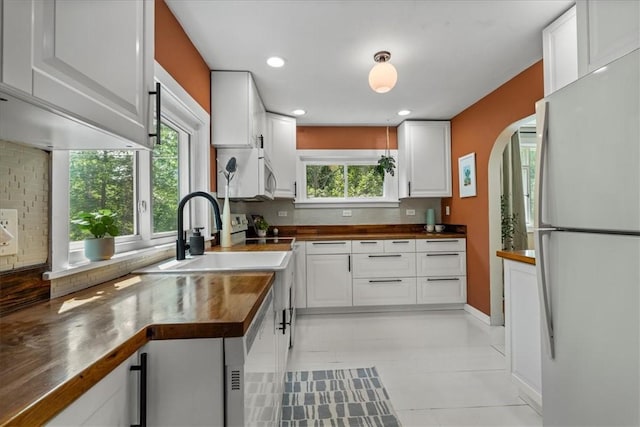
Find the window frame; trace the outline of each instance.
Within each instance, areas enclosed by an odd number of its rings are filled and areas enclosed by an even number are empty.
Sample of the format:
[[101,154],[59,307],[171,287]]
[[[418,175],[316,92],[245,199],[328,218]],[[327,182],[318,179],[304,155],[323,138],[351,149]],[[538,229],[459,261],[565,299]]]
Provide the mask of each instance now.
[[[162,84],[162,120],[179,127],[191,136],[186,158],[181,159],[180,199],[190,191],[198,190],[209,191],[210,125],[210,116],[175,80],[171,75],[156,62],[155,67],[155,80]],[[69,203],[69,173],[69,155],[67,151],[53,151],[51,165],[52,170],[51,195],[51,273],[57,277],[73,272],[65,273],[76,268],[84,267],[88,262],[83,255],[83,243],[69,241],[70,214]],[[151,165],[152,151],[138,148],[134,168],[138,174],[134,179],[134,189],[136,201],[136,234],[116,237],[116,253],[120,254],[174,243],[176,238],[176,232],[152,233],[151,190]],[[184,222],[187,229],[197,226],[205,226],[204,235],[210,235],[210,209],[207,201],[193,200],[186,206]],[[191,162],[188,168],[183,168],[183,160]],[[91,262],[98,268],[102,262]]]
[[[537,146],[535,135],[535,129],[524,132],[520,129],[519,134],[519,139],[521,163],[521,176],[523,179],[523,191],[525,211],[525,225],[528,232],[532,232],[534,227],[535,205],[534,207],[535,200],[534,196],[535,188],[535,183],[532,183],[529,178],[532,173],[528,155],[530,151],[536,152]],[[524,151],[527,155],[526,158],[522,155]],[[523,178],[526,173],[526,180]]]
[[[375,165],[382,154],[386,154],[386,150],[296,150],[296,173],[298,185],[298,195],[294,203],[296,208],[330,208],[353,207],[399,207],[398,190],[398,172],[397,168],[394,176],[385,173],[383,188],[383,197],[369,198],[307,198],[306,165]],[[390,150],[390,155],[397,161],[397,150]]]

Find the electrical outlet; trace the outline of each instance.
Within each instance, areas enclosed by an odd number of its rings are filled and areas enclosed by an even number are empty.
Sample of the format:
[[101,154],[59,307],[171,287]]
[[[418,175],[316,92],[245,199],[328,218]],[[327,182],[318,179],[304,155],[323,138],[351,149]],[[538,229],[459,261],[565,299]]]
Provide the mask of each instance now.
[[446,205],[448,206],[445,206],[445,215],[449,216],[450,214],[450,206]]
[[351,217],[352,215],[352,211],[350,210],[343,210],[342,212],[342,216],[345,217]]
[[406,215],[409,216],[415,216],[415,209],[406,209]]
[[278,217],[287,217],[288,213],[287,211],[278,211]]
[[0,256],[14,255],[18,253],[18,234],[17,209],[0,209],[0,227],[4,228],[0,232]]

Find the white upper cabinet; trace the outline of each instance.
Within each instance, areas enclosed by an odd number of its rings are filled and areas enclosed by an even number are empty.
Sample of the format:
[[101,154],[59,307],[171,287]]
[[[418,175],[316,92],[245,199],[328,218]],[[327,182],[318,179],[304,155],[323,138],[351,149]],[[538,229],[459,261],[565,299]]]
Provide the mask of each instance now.
[[578,72],[581,77],[640,47],[640,3],[636,0],[578,0],[576,4],[578,43]]
[[252,76],[249,72],[235,71],[212,71],[211,76],[211,88],[212,144],[217,147],[231,148],[236,147],[240,148],[253,147],[260,148],[260,136],[265,134],[265,109]]
[[450,121],[405,121],[398,128],[398,158],[399,198],[416,197],[451,197],[451,146]]
[[[155,90],[153,81],[154,47],[154,2],[149,0],[141,1],[120,1],[90,2],[83,0],[16,1],[4,0],[2,22],[2,62],[1,85],[16,96],[71,117],[145,147],[150,147],[154,141],[148,136],[151,126],[150,105],[154,105],[148,92]],[[83,148],[83,142],[79,141],[76,148]]]
[[296,119],[289,117],[271,113],[266,113],[267,132],[264,139],[265,156],[271,161],[276,178],[276,188],[274,193],[274,197],[279,198],[295,198],[296,160]]
[[578,50],[577,39],[576,6],[574,5],[551,24],[543,30],[543,54],[544,76],[544,94],[546,96],[574,81],[578,79]]

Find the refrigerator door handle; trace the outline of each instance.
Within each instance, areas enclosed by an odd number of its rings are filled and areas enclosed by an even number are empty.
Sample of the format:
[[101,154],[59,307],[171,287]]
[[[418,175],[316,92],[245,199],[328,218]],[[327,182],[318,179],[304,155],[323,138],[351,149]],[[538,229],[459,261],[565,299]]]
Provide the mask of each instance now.
[[535,205],[536,213],[534,226],[537,228],[549,228],[548,224],[544,223],[543,218],[543,186],[545,162],[548,140],[548,115],[549,103],[546,101],[541,101],[536,105],[537,113],[537,119],[539,123],[537,155],[536,164],[536,177],[535,188],[536,198]]
[[536,248],[537,252],[536,261],[538,293],[540,301],[540,310],[541,314],[544,338],[548,341],[548,349],[550,358],[554,360],[555,354],[553,321],[549,298],[549,287],[547,283],[543,236],[551,234],[556,229],[550,228],[545,229],[535,229],[536,243]]

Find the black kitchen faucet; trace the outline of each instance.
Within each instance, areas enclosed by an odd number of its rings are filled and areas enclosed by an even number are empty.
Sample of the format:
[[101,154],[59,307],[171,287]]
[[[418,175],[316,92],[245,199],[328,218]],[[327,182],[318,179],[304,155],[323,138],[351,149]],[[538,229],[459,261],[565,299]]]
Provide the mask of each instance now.
[[176,242],[176,260],[184,260],[186,255],[186,250],[188,246],[186,243],[186,233],[183,229],[183,211],[186,204],[189,200],[195,197],[204,197],[210,201],[214,211],[214,215],[216,223],[216,227],[218,231],[222,229],[222,223],[218,204],[214,197],[203,191],[195,191],[184,196],[179,203],[177,211],[178,218],[178,236]]

